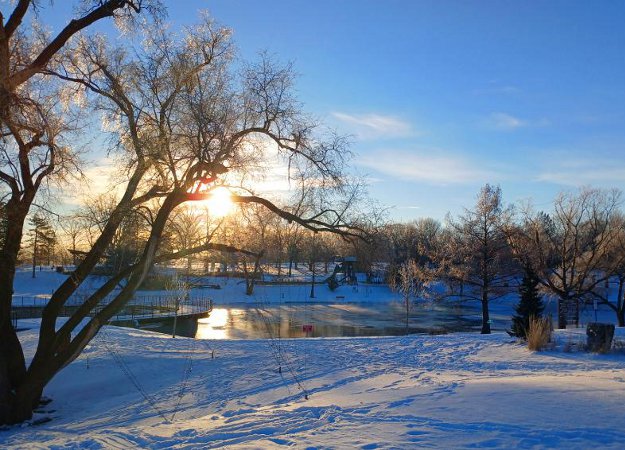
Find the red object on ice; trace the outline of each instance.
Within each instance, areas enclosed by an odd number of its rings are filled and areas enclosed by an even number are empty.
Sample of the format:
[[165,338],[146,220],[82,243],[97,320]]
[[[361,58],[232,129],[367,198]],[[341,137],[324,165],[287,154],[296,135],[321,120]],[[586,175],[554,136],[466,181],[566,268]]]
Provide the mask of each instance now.
[[312,324],[304,324],[302,328],[303,330],[303,332],[312,332],[314,328]]

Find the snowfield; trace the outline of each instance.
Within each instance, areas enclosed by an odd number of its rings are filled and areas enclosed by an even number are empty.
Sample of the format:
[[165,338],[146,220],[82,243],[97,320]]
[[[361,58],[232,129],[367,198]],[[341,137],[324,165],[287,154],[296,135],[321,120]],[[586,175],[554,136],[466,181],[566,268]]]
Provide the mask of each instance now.
[[[559,349],[535,354],[502,333],[484,336],[474,334],[426,335],[386,338],[336,338],[291,340],[211,341],[175,338],[140,330],[106,327],[79,359],[63,370],[50,384],[45,394],[53,399],[35,418],[51,417],[51,421],[37,425],[14,427],[0,431],[0,447],[13,448],[241,448],[415,448],[422,447],[445,448],[623,448],[625,437],[625,355],[622,350],[605,355],[561,351],[583,340],[583,330],[558,332]],[[34,352],[36,327],[19,333],[28,353]]]

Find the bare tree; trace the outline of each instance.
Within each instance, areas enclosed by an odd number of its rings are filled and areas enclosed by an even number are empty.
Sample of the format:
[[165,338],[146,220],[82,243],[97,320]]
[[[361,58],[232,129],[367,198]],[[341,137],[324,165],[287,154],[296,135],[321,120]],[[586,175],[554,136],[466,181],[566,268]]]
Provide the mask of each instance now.
[[84,220],[75,212],[64,216],[59,222],[59,224],[64,236],[64,244],[69,247],[65,247],[71,256],[72,265],[76,266],[81,253],[86,249],[87,237],[87,231]]
[[403,305],[405,310],[405,326],[407,331],[409,327],[410,310],[411,311],[415,300],[419,294],[423,291],[424,285],[420,277],[420,273],[414,260],[407,260],[399,265],[391,276],[391,288],[402,296]]
[[[613,220],[612,225],[615,237],[611,245],[611,249],[607,258],[605,270],[610,276],[605,282],[605,289],[601,289],[593,291],[593,295],[602,303],[611,308],[616,314],[618,326],[625,327],[625,218],[622,214],[618,214]],[[615,284],[617,292],[611,300],[610,290]]]
[[600,283],[597,283],[593,289],[589,292],[589,297],[600,304],[605,305],[614,311],[619,328],[625,326],[625,218],[620,212],[615,214],[610,221],[610,228],[612,235],[610,242],[606,244],[608,248],[600,268],[594,275],[595,279],[599,278]]
[[[203,232],[204,224],[202,223],[200,211],[187,207],[181,207],[173,212],[169,219],[168,229],[171,235],[172,244],[170,247],[175,250],[186,250],[201,244],[206,238]],[[187,274],[192,271],[192,258],[190,254],[187,258]]]
[[63,176],[65,170],[74,166],[75,156],[63,140],[63,134],[72,127],[60,112],[59,95],[59,84],[40,74],[57,63],[61,51],[72,37],[99,20],[109,17],[128,18],[141,10],[146,2],[139,0],[116,0],[83,2],[84,8],[79,16],[69,22],[54,37],[28,28],[23,23],[29,11],[36,12],[39,3],[31,0],[17,0],[6,16],[0,10],[0,180],[9,191],[5,207],[7,223],[0,259],[0,424],[20,420],[31,415],[16,412],[16,398],[24,394],[16,388],[26,374],[25,362],[22,350],[10,320],[10,313],[16,264],[25,221],[36,195],[52,175]]
[[247,208],[241,208],[240,213],[241,224],[240,245],[249,250],[255,252],[258,256],[253,259],[251,274],[248,266],[249,262],[247,257],[243,255],[241,263],[242,264],[246,283],[246,295],[252,295],[253,293],[256,281],[261,277],[262,271],[262,263],[261,259],[266,255],[270,244],[268,237],[270,232],[270,227],[276,216],[265,208],[259,205],[251,205]]
[[533,268],[544,290],[558,298],[558,328],[565,328],[569,321],[579,323],[579,308],[581,302],[596,295],[598,289],[614,272],[606,266],[618,235],[613,221],[621,201],[621,193],[616,190],[607,191],[585,188],[576,193],[563,193],[555,200],[553,213],[534,212],[528,206],[523,213],[523,222],[520,227],[515,227],[510,234],[512,246],[516,257],[525,265]]
[[411,259],[416,259],[418,250],[418,240],[416,227],[414,223],[392,223],[386,225],[383,230],[383,234],[388,248],[390,260],[394,264],[400,264]]
[[[129,301],[153,264],[212,249],[235,252],[239,249],[221,243],[205,242],[193,248],[167,254],[158,253],[170,215],[184,202],[206,200],[218,186],[242,185],[248,168],[264,157],[263,147],[270,144],[289,160],[305,160],[324,183],[340,188],[345,152],[343,139],[318,140],[315,126],[306,120],[291,92],[293,77],[290,67],[277,65],[264,57],[237,74],[231,65],[233,51],[229,40],[230,32],[207,19],[197,26],[185,30],[183,36],[175,36],[159,28],[147,30],[151,39],[144,41],[144,46],[131,52],[124,48],[110,49],[102,38],[81,38],[57,69],[48,72],[72,84],[77,91],[85,92],[97,111],[101,112],[116,137],[119,151],[126,159],[127,183],[93,245],[71,275],[53,294],[43,313],[37,349],[31,363],[5,394],[9,397],[7,423],[29,418],[46,385],[58,371],[74,360],[108,320]],[[56,324],[62,308],[104,255],[125,217],[149,202],[153,205],[146,214],[149,229],[135,262],[114,275],[91,295],[61,327]],[[233,189],[232,201],[244,205],[260,205],[280,217],[308,229],[358,237],[362,230],[347,223],[332,209],[304,213],[290,211],[263,197],[251,194],[251,189]],[[123,279],[128,280],[113,297],[107,297]]]
[[504,207],[500,188],[487,184],[480,190],[475,207],[471,210],[465,208],[465,213],[455,220],[448,216],[448,227],[438,241],[439,245],[427,257],[433,262],[419,267],[423,279],[429,282],[439,280],[444,281],[447,291],[441,296],[463,300],[475,300],[480,302],[482,307],[482,334],[489,334],[491,330],[489,308],[491,301],[508,293],[514,274],[511,255],[504,231],[510,221],[511,209]]

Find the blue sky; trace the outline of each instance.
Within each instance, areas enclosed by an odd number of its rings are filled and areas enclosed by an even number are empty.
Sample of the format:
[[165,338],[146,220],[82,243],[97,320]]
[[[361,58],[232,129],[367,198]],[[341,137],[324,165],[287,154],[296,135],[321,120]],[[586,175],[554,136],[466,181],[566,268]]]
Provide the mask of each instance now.
[[297,91],[307,110],[341,132],[352,136],[355,170],[369,177],[371,195],[385,205],[394,206],[392,217],[405,220],[426,216],[442,219],[447,211],[458,213],[462,206],[471,206],[480,187],[487,182],[500,184],[507,202],[530,198],[540,207],[547,208],[557,193],[583,185],[625,188],[625,2],[537,1],[513,1],[319,0],[312,1],[190,0],[167,2],[170,20],[177,25],[195,22],[198,9],[206,9],[220,23],[233,29],[235,42],[244,58],[252,59],[260,50],[267,50],[282,61],[293,61],[299,76]]

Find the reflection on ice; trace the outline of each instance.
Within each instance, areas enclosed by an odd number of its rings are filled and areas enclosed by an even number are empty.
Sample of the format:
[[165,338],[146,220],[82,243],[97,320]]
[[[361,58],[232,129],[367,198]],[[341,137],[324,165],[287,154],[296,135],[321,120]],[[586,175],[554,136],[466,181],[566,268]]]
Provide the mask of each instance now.
[[[410,312],[409,326],[406,327],[405,309],[398,303],[368,303],[366,304],[288,304],[268,305],[262,308],[250,306],[235,308],[214,308],[209,317],[198,320],[195,337],[199,339],[243,339],[325,337],[350,336],[379,336],[400,335],[412,333],[437,333],[451,331],[473,331],[480,327],[480,311],[472,305],[421,305]],[[493,313],[494,327],[504,329],[509,319],[504,320]]]
[[198,325],[196,334],[196,338],[201,339],[228,339],[229,337],[226,331],[225,326],[227,325],[229,317],[229,309],[215,308],[210,313],[209,317],[198,319]]
[[213,327],[214,328],[223,328],[227,324],[229,313],[228,309],[220,308],[214,308],[211,313],[209,317],[199,319],[198,323]]

